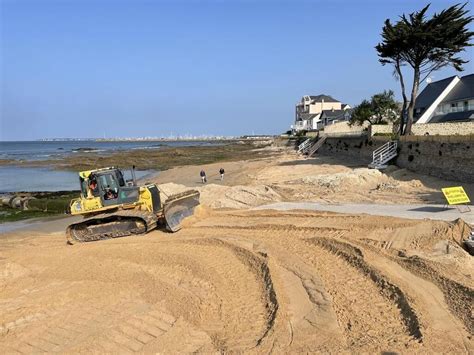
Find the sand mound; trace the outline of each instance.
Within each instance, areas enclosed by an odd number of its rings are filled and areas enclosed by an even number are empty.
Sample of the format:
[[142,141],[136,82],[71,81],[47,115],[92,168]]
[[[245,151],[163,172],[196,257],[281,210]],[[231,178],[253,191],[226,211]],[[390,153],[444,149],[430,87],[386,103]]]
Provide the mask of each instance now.
[[194,189],[184,185],[173,183],[166,183],[158,185],[158,186],[163,195],[164,200],[165,200],[170,196],[172,195],[181,193],[185,191],[192,190]]
[[360,187],[367,187],[369,186],[374,188],[382,182],[388,181],[388,178],[378,170],[373,170],[362,168],[347,172],[332,174],[309,176],[303,178],[298,181],[304,184],[316,185],[332,189],[357,186]]
[[265,185],[251,186],[232,186],[232,187],[210,184],[204,186],[200,189],[201,193],[201,203],[212,208],[229,208],[236,209],[257,206],[264,204],[281,200],[281,196],[270,187]]
[[159,184],[160,191],[164,193],[164,202],[170,195],[181,193],[193,189],[199,190],[201,195],[200,198],[201,205],[215,209],[222,208],[238,209],[243,208],[257,206],[267,203],[281,201],[281,196],[270,187],[265,185],[251,186],[232,186],[232,187],[213,184],[209,184],[196,188],[191,188],[184,185],[173,183]]
[[265,185],[251,186],[225,186],[213,184],[209,184],[196,188],[191,188],[183,185],[172,183],[159,184],[160,192],[164,193],[164,202],[170,195],[181,193],[193,189],[200,191],[200,201],[202,206],[209,207],[214,209],[223,208],[237,209],[258,206],[267,203],[281,201],[281,196],[270,187]]
[[422,184],[418,180],[406,181],[399,181],[375,169],[359,168],[351,171],[332,174],[317,175],[309,176],[294,181],[294,183],[299,183],[319,186],[333,190],[353,190],[356,186],[358,190],[363,189],[390,190],[396,190],[402,187],[418,187]]

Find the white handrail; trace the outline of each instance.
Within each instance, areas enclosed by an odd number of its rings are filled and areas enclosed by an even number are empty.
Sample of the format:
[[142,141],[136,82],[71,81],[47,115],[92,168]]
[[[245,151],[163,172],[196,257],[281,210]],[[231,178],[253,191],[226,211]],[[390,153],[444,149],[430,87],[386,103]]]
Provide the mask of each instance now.
[[373,152],[373,160],[372,164],[383,164],[387,162],[393,158],[397,155],[397,141],[389,141],[377,149]]
[[387,142],[387,143],[375,150],[373,153],[375,155],[382,153],[387,151],[396,149],[396,142]]
[[298,146],[298,152],[301,152],[305,150],[310,144],[311,139],[309,138],[307,139],[302,143]]
[[385,150],[389,150],[394,148],[391,147],[395,147],[396,149],[397,143],[396,141],[389,141],[380,147],[376,149],[373,153],[374,154],[380,153],[381,152]]

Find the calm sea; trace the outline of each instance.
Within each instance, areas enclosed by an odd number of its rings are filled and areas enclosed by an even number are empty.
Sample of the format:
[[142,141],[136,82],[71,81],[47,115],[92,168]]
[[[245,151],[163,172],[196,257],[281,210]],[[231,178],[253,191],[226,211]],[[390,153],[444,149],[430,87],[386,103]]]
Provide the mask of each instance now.
[[0,142],[0,159],[30,160],[60,159],[67,155],[79,152],[89,151],[102,152],[106,154],[114,151],[136,149],[158,149],[163,146],[191,146],[217,144],[217,143],[206,141],[168,141],[164,142],[150,141],[139,141],[130,142],[126,141],[112,142],[90,141],[54,141],[48,142],[38,141],[24,142]]
[[[159,149],[164,146],[195,146],[200,145],[219,144],[214,142],[204,141],[194,141],[190,142],[178,141],[169,141],[163,142],[149,141],[131,142],[65,141],[55,141],[49,142],[33,141],[31,142],[0,142],[0,159],[10,159],[17,160],[20,165],[22,161],[32,161],[56,159],[61,159],[69,155],[76,154],[79,152],[101,152],[101,154],[109,154],[115,151],[139,149]],[[23,167],[14,165],[0,166],[0,193],[20,191],[53,191],[74,190],[78,190],[78,175],[73,172],[52,170],[44,167],[39,168]],[[137,177],[142,177],[153,172],[149,171],[137,172]]]

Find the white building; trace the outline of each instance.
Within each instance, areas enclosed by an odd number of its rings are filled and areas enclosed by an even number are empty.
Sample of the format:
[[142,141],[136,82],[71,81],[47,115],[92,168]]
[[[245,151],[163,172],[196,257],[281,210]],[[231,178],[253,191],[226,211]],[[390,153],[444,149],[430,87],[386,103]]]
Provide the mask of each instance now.
[[306,95],[302,97],[301,101],[296,104],[295,109],[295,121],[292,127],[292,131],[313,130],[317,130],[322,129],[325,125],[333,123],[335,120],[337,121],[350,119],[349,110],[351,106],[344,104],[328,95],[321,94],[316,96]]
[[474,121],[474,74],[470,74],[462,77],[455,76],[434,82],[428,84],[418,96],[415,104],[414,121],[417,123],[432,123],[451,122]]

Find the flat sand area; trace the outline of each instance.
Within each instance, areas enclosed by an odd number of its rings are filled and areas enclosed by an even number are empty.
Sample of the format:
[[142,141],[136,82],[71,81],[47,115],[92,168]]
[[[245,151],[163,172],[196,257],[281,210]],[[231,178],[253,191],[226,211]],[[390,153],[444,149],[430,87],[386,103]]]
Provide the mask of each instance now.
[[[280,211],[252,208],[274,202],[295,201],[374,203],[443,203],[439,188],[453,183],[414,174],[400,169],[393,169],[386,173],[365,169],[362,165],[325,158],[304,160],[288,152],[276,152],[277,157],[204,166],[209,179],[205,186],[199,183],[200,165],[166,170],[155,179],[165,193],[173,193],[192,186],[200,188],[202,204],[193,216],[186,220],[182,230],[173,235],[157,229],[146,235],[69,246],[65,244],[64,220],[45,223],[43,227],[9,232],[0,237],[0,348],[5,352],[158,352],[162,353],[205,352],[288,353],[311,352],[438,352],[467,353],[473,351],[474,261],[459,245],[471,228],[461,220],[450,222],[365,215],[362,210],[347,214],[302,210]],[[217,172],[222,165],[226,170],[225,181],[220,181]]]

